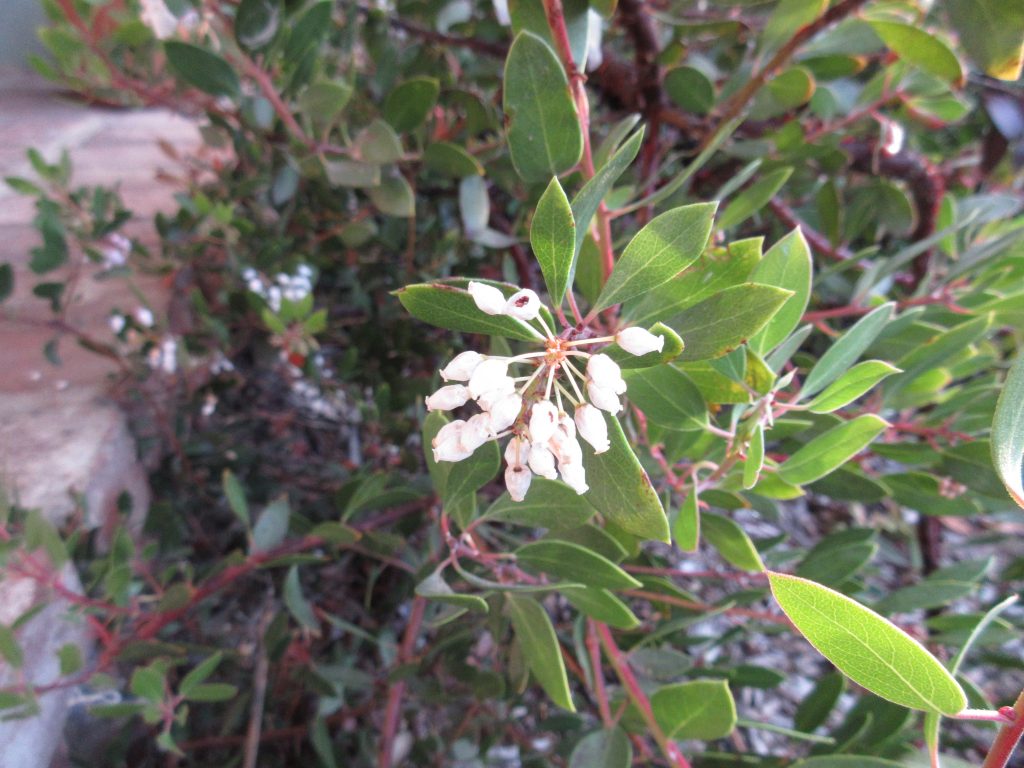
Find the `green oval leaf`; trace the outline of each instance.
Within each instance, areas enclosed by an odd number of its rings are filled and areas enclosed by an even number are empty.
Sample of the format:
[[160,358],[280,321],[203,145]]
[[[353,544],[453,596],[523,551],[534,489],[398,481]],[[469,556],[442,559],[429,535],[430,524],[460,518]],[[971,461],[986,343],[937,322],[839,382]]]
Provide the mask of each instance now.
[[541,527],[554,530],[569,529],[580,526],[593,516],[595,509],[588,503],[586,495],[580,495],[564,483],[535,476],[523,501],[514,503],[507,493],[499,497],[483,514],[482,519],[493,522],[504,522],[531,527]]
[[[727,206],[720,217],[719,225],[722,230],[734,227],[743,222],[759,211],[771,200],[792,174],[794,168],[784,167],[767,174],[737,195]],[[757,278],[752,276],[750,281],[761,282]]]
[[1024,447],[1024,354],[1020,354],[1005,381],[997,403],[992,427],[991,440],[993,460],[999,475],[1010,495],[1020,506],[1024,507]]
[[708,242],[717,203],[700,203],[673,209],[656,217],[638,232],[626,247],[608,279],[593,309],[601,310],[642,294],[670,280],[681,272],[700,256]]
[[697,489],[693,487],[680,507],[672,527],[672,537],[677,547],[683,552],[694,552],[698,549],[700,530],[700,519]]
[[875,414],[866,414],[838,425],[817,436],[794,453],[779,468],[779,476],[788,483],[800,485],[812,482],[834,471],[864,448],[889,426],[885,420]]
[[586,494],[589,502],[610,521],[623,530],[639,537],[669,543],[668,521],[658,495],[629,444],[617,419],[607,419],[610,450],[597,456],[588,446],[584,448],[584,466],[590,490]]
[[211,95],[231,97],[238,97],[240,89],[238,77],[234,70],[223,58],[201,47],[178,41],[166,41],[163,46],[170,66],[176,74],[189,84]]
[[702,71],[690,66],[681,66],[669,70],[665,74],[663,84],[666,93],[671,100],[683,109],[696,114],[703,115],[708,114],[714,105],[715,97],[715,91],[713,83]]
[[749,572],[762,572],[765,568],[758,552],[750,538],[739,525],[729,518],[711,513],[700,513],[700,526],[703,538],[717,550],[724,560],[736,567]]
[[823,655],[852,680],[880,697],[909,708],[952,715],[967,707],[966,696],[959,685],[942,664],[919,643],[889,621],[848,597],[816,583],[794,576],[769,571],[769,582],[775,598],[801,634]]
[[398,132],[405,132],[414,129],[426,120],[437,101],[440,89],[438,80],[430,77],[416,77],[399,84],[388,94],[382,109],[383,118]]
[[629,768],[632,763],[632,748],[626,733],[618,727],[611,730],[596,731],[585,736],[575,747],[569,759],[569,768]]
[[810,250],[801,230],[797,228],[781,239],[766,252],[749,277],[750,282],[778,287],[794,292],[764,327],[748,341],[751,350],[762,356],[776,347],[797,328],[807,306],[811,290],[812,270],[812,259]]
[[571,542],[556,540],[543,540],[524,545],[515,551],[516,561],[529,570],[539,571],[585,584],[591,587],[611,589],[621,589],[640,588],[642,584],[609,560],[587,548]]
[[886,303],[873,310],[862,318],[836,341],[819,359],[808,375],[801,390],[801,397],[808,397],[818,392],[845,372],[874,341],[891,319],[895,305],[891,303]]
[[1004,0],[947,0],[946,5],[951,20],[958,33],[960,41],[970,57],[988,74],[998,79],[1013,82],[1021,77],[1024,54],[1024,5]]
[[702,395],[685,373],[670,365],[661,365],[644,369],[623,371],[623,377],[627,384],[627,394],[630,401],[642,410],[650,422],[670,429],[689,430],[701,430],[708,424],[708,411]]
[[576,227],[569,201],[557,178],[553,177],[538,202],[530,228],[530,242],[536,258],[540,266],[553,306],[560,306],[570,280],[576,240]]
[[793,292],[777,287],[752,283],[743,283],[725,289],[707,298],[665,322],[679,333],[686,345],[681,357],[684,362],[717,358],[735,349],[765,326]]
[[605,623],[616,628],[626,630],[633,629],[640,625],[640,621],[624,602],[607,589],[578,586],[569,586],[558,589],[575,608],[591,618]]
[[564,664],[556,635],[547,613],[537,601],[527,596],[506,593],[506,602],[516,637],[528,666],[544,690],[555,704],[571,712],[575,711],[570,692]]
[[736,724],[737,716],[734,700],[726,680],[700,679],[661,687],[651,696],[650,703],[656,719],[667,737],[680,740],[690,739],[709,740],[724,738],[732,732]]
[[469,176],[480,176],[484,175],[484,169],[478,160],[461,146],[451,142],[436,142],[431,144],[424,150],[423,159],[424,166],[436,172],[452,178],[460,179]]
[[856,365],[831,384],[808,404],[807,409],[815,413],[829,413],[839,409],[859,398],[888,376],[901,372],[901,369],[879,360],[869,360]]
[[888,47],[903,60],[941,79],[958,86],[963,84],[964,74],[960,63],[953,51],[943,42],[918,26],[892,21],[879,21],[870,21],[872,28]]
[[528,182],[540,181],[569,170],[578,162],[582,154],[583,142],[579,120],[563,67],[552,49],[538,36],[524,30],[517,35],[509,51],[504,70],[504,109],[508,123],[508,142],[513,164],[521,177]]

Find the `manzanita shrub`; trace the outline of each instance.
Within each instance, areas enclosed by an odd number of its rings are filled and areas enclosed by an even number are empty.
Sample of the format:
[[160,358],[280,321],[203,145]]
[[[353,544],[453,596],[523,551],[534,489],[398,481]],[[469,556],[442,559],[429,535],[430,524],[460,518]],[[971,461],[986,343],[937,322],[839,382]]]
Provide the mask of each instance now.
[[[70,165],[31,158],[41,179],[8,182],[37,200],[42,243],[29,264],[58,316],[57,337],[69,336],[119,361],[141,431],[166,447],[144,536],[50,530],[33,510],[6,510],[2,553],[6,572],[40,580],[71,556],[83,574],[86,596],[58,590],[97,631],[95,657],[61,652],[63,680],[106,719],[105,765],[625,766],[1008,766],[1024,725],[1021,640],[1024,413],[1024,220],[1022,202],[1024,8],[1001,0],[701,0],[405,0],[376,4],[323,0],[44,0],[52,23],[41,35],[52,57],[35,65],[95,102],[169,106],[200,118],[205,144],[193,158],[176,156],[179,211],[157,218],[162,253],[147,253],[118,233],[129,213],[110,190],[72,188]],[[171,272],[177,300],[166,319],[139,305],[116,311],[109,340],[90,337],[64,319],[86,257],[106,280],[146,271]],[[9,713],[31,715],[40,689],[27,684],[0,692]],[[0,649],[9,665],[21,664],[17,626],[0,628]],[[0,266],[0,296],[12,292],[13,270]]]

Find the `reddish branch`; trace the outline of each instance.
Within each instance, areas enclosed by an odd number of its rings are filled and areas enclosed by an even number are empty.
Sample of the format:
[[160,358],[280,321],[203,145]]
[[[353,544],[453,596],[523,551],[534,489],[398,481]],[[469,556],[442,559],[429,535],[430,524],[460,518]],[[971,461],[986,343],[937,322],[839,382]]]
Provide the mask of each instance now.
[[1014,717],[1013,722],[1002,727],[999,732],[981,768],[1005,768],[1010,765],[1010,759],[1017,745],[1024,734],[1024,691],[1018,698],[1012,710]]
[[808,225],[785,203],[776,197],[769,202],[769,207],[782,224],[788,228],[800,227],[809,245],[817,252],[833,260],[844,261],[852,258],[853,254],[844,245],[834,246],[827,237]]
[[655,718],[650,701],[644,692],[632,670],[626,657],[617,645],[611,632],[606,624],[595,621],[594,625],[608,659],[632,701],[640,712],[650,733],[658,744],[664,756],[673,768],[691,768],[689,761],[682,755],[677,745],[667,737]]
[[[378,758],[378,768],[392,768],[393,749],[401,714],[401,707],[407,683],[403,679],[395,682],[389,688],[385,714],[385,721],[381,736]],[[424,598],[417,596],[414,600],[398,657],[398,664],[408,663],[413,657],[416,642],[423,619],[426,603]]]

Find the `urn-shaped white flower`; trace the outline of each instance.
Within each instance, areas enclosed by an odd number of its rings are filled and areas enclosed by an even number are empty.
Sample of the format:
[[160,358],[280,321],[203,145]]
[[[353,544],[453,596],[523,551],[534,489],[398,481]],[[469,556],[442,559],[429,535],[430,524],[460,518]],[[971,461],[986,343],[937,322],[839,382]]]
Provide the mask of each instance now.
[[469,390],[466,386],[460,385],[448,385],[442,387],[424,400],[428,411],[433,411],[438,410],[447,411],[461,406],[468,402],[470,395]]
[[505,306],[505,314],[527,321],[535,319],[539,313],[541,304],[538,296],[532,289],[522,289],[510,297]]
[[576,408],[574,415],[574,419],[580,435],[585,440],[594,448],[595,454],[600,454],[609,450],[610,446],[607,424],[604,417],[595,406],[584,403]]
[[512,501],[522,501],[528,491],[532,478],[532,473],[528,465],[529,446],[526,441],[518,437],[513,437],[506,448],[505,455],[507,466],[505,473],[506,487]]
[[445,368],[440,371],[441,378],[446,381],[459,381],[463,382],[468,381],[473,372],[479,364],[485,360],[485,356],[475,351],[465,351],[456,356]]
[[478,309],[487,314],[492,315],[504,314],[506,309],[506,300],[499,288],[471,280],[466,287]]
[[616,335],[616,341],[621,348],[631,354],[639,356],[653,352],[659,352],[663,350],[665,340],[663,336],[657,336],[642,328],[634,327],[621,330]]

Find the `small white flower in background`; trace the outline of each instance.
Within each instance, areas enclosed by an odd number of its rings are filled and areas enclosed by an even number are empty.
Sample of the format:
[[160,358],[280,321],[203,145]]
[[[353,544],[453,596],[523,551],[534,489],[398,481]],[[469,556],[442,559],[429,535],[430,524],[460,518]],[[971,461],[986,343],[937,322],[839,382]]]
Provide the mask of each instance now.
[[177,343],[175,339],[171,337],[166,337],[161,344],[160,351],[161,367],[164,373],[169,375],[174,373],[177,368]]
[[148,328],[154,326],[154,317],[152,311],[145,307],[137,307],[134,312],[134,318],[140,326]]
[[[557,337],[549,327],[538,295],[530,289],[520,289],[507,299],[499,288],[472,280],[466,289],[481,313],[509,317],[532,334],[545,349],[509,357],[484,355],[474,351],[461,352],[439,371],[446,385],[426,398],[427,410],[453,410],[473,400],[482,411],[466,420],[455,420],[445,425],[432,440],[434,461],[460,461],[469,457],[482,443],[511,436],[504,453],[506,463],[505,480],[509,495],[515,502],[525,499],[534,474],[551,480],[560,478],[580,495],[588,490],[580,437],[599,455],[610,450],[607,421],[601,410],[616,414],[622,407],[619,397],[627,391],[620,367],[608,354],[584,352],[581,347],[617,342],[624,351],[638,356],[663,349],[665,339],[640,328],[625,329],[613,336],[573,339],[567,333]],[[572,407],[572,416],[566,410],[566,399]]]
[[216,395],[212,393],[209,393],[205,396],[203,405],[201,409],[201,415],[206,418],[212,416],[216,409],[218,403],[218,399]]
[[106,237],[104,243],[99,249],[101,255],[103,260],[103,266],[108,269],[123,266],[127,263],[127,258],[133,245],[129,239],[118,233],[112,233]]
[[501,26],[509,26],[511,23],[511,19],[508,4],[508,0],[492,0],[494,10],[496,19]]
[[111,330],[115,335],[119,335],[123,331],[126,326],[126,319],[123,314],[117,313],[110,316],[108,320],[108,323]]
[[637,327],[620,330],[616,335],[616,343],[624,350],[635,356],[639,356],[653,352],[662,352],[664,347],[664,337],[655,335],[644,329]]
[[904,127],[899,123],[888,119],[884,119],[881,124],[882,137],[881,148],[884,153],[891,156],[898,154],[903,149],[906,133]]
[[177,17],[171,13],[163,0],[140,0],[142,6],[141,21],[152,30],[155,36],[162,40],[172,36],[177,32],[179,21]]

